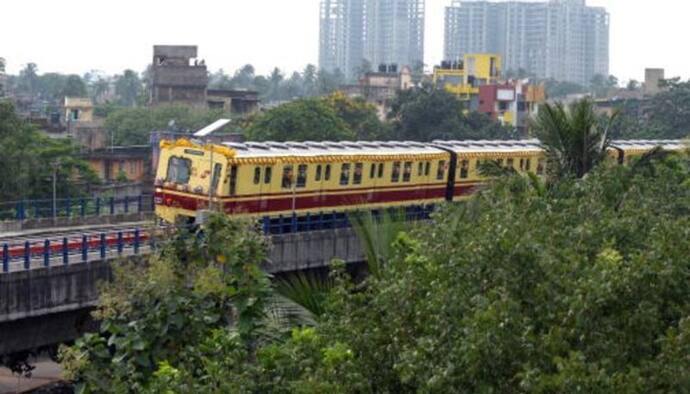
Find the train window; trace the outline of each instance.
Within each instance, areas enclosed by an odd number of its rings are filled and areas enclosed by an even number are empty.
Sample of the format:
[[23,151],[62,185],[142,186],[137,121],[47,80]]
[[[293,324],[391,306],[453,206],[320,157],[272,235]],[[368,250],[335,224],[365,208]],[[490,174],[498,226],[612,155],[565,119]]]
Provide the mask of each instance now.
[[469,172],[469,161],[467,160],[462,160],[461,164],[460,173],[460,177],[461,179],[465,179],[468,178]]
[[443,180],[445,175],[446,165],[446,164],[445,160],[442,160],[438,162],[437,174],[436,178],[438,179],[436,180]]
[[537,175],[543,175],[544,173],[545,168],[544,163],[544,159],[538,159],[537,167],[536,171]]
[[292,188],[293,178],[293,166],[291,165],[286,165],[283,167],[283,171],[281,183],[281,187],[284,189],[290,189]]
[[172,182],[180,184],[184,184],[188,183],[190,177],[191,171],[191,160],[179,157],[174,156],[169,159],[166,180],[168,182]]
[[329,181],[331,177],[331,166],[332,165],[328,164],[325,166],[324,175],[324,179],[325,181]]
[[384,170],[384,163],[379,163],[378,168],[378,178],[383,178]]
[[370,179],[374,179],[376,174],[376,164],[371,164],[370,171]]
[[410,182],[411,178],[412,170],[412,162],[406,162],[404,163],[403,176],[403,182]]
[[230,195],[234,195],[236,194],[237,180],[237,173],[238,169],[236,165],[231,166],[230,177],[230,186],[229,184],[230,190]]
[[270,184],[272,179],[272,167],[266,167],[264,173],[264,184]]
[[502,167],[503,165],[503,159],[497,159],[496,162],[499,167]]
[[211,189],[214,195],[215,194],[216,194],[221,175],[222,167],[223,166],[219,163],[215,163],[214,167],[211,184]]
[[418,165],[418,172],[417,170],[418,176],[423,176],[424,164],[423,162],[419,162]]
[[317,165],[316,169],[315,180],[317,182],[321,181],[322,173],[322,165]]
[[525,161],[522,157],[519,162],[519,169],[522,171],[524,171],[525,163]]
[[506,162],[506,167],[509,168],[514,168],[514,159],[512,158],[508,158]]
[[306,165],[299,165],[298,168],[296,184],[296,188],[303,188],[306,186],[307,180],[307,174],[308,166]]
[[354,170],[353,183],[357,185],[362,183],[363,169],[363,164],[361,163],[356,163],[355,166]]
[[399,181],[400,175],[400,169],[401,163],[399,162],[394,162],[393,165],[391,180],[391,182],[396,183]]
[[261,179],[261,168],[259,167],[255,167],[254,172],[253,183],[256,185],[260,183]]
[[425,168],[424,173],[425,176],[429,176],[430,174],[430,169],[431,163],[427,161],[425,164]]
[[527,158],[525,161],[525,171],[530,171],[531,169],[531,159]]
[[349,163],[345,163],[341,165],[341,170],[340,185],[347,185],[349,184],[350,172],[350,165]]

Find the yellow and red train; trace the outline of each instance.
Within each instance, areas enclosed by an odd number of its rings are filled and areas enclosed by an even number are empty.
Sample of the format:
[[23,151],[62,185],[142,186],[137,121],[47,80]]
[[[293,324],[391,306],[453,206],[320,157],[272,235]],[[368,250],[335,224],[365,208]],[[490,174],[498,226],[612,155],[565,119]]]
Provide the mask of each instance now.
[[[198,212],[209,208],[209,203],[227,214],[248,217],[259,217],[368,209],[434,204],[466,198],[485,181],[476,170],[482,160],[493,160],[521,172],[544,173],[546,164],[544,153],[537,140],[498,141],[437,141],[430,143],[400,142],[259,142],[208,144],[182,139],[162,142],[156,178],[155,200],[157,216],[168,222],[189,221],[194,219]],[[676,140],[633,140],[613,142],[610,155],[621,163],[659,146],[670,151],[684,149],[683,144]]]

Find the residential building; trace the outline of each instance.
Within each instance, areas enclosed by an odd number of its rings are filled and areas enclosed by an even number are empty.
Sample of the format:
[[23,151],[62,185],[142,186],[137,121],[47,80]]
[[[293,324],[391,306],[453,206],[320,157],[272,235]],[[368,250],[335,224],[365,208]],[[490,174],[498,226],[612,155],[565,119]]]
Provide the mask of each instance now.
[[399,91],[411,89],[414,85],[412,78],[412,73],[410,67],[404,67],[399,72],[396,65],[381,65],[377,72],[367,72],[359,79],[358,84],[343,87],[341,90],[349,97],[362,97],[366,102],[375,105],[379,119],[385,120],[390,109],[391,102]]
[[465,54],[460,61],[444,61],[441,65],[434,68],[433,81],[436,86],[456,95],[461,101],[466,112],[474,111],[483,113],[488,115],[505,125],[512,126],[521,133],[526,134],[527,126],[527,119],[537,111],[539,105],[546,101],[544,85],[530,84],[524,81],[502,79],[502,61],[501,56],[494,54],[481,54]]
[[242,114],[250,114],[259,110],[259,103],[258,92],[245,90],[217,89],[207,89],[207,105],[209,109],[219,109],[229,113]]
[[643,85],[643,94],[646,96],[654,96],[662,91],[660,84],[665,78],[665,70],[657,68],[646,68],[645,71],[645,81]]
[[508,1],[504,2],[487,1],[453,0],[452,6],[446,8],[444,53],[446,59],[461,59],[466,53],[499,53],[504,61],[504,69],[514,71],[523,70],[539,78],[550,78],[587,85],[596,74],[609,75],[609,15],[604,8],[587,6],[585,0],[551,0],[543,2]]
[[164,104],[180,104],[201,107],[206,107],[206,91],[208,83],[207,69],[203,61],[197,60],[197,46],[155,45],[152,66],[152,83],[150,103],[154,106]]
[[78,97],[64,97],[64,118],[66,123],[93,122],[93,114],[94,106],[91,99]]
[[3,98],[6,94],[6,71],[5,73],[6,62],[4,58],[0,57],[0,98]]
[[347,78],[352,79],[371,66],[376,67],[382,64],[395,64],[401,67],[407,66],[417,68],[423,65],[424,53],[424,32],[425,0],[320,0],[320,40],[319,67],[331,72],[338,70],[345,74]]

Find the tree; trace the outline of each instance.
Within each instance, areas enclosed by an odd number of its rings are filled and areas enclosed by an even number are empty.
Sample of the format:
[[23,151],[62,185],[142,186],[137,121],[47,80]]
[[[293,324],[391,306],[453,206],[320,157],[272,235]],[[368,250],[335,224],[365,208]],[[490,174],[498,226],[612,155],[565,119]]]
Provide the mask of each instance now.
[[53,173],[51,163],[58,162],[57,175],[57,196],[71,197],[83,194],[90,184],[98,184],[98,178],[85,161],[79,157],[79,147],[69,139],[55,139],[47,137],[42,134],[32,126],[17,116],[12,105],[8,102],[0,102],[0,148],[3,153],[0,157],[0,201],[14,201],[22,199],[36,199],[49,198],[52,194],[51,180]]
[[312,140],[316,141],[329,140],[353,140],[356,136],[345,121],[339,117],[335,110],[323,100],[316,98],[296,100],[279,106],[257,116],[250,124],[246,131],[247,138],[251,140],[262,141],[270,140],[275,141],[299,141]]
[[137,145],[148,144],[151,132],[163,130],[167,130],[169,123],[174,120],[176,125],[180,130],[195,131],[221,117],[230,116],[218,110],[204,110],[175,105],[166,106],[151,108],[117,108],[108,110],[105,122],[105,128],[109,134],[112,134],[115,145]]
[[143,89],[141,80],[135,71],[128,69],[120,76],[117,76],[115,80],[115,93],[118,97],[119,104],[126,107],[133,107],[137,104],[137,99]]
[[400,91],[391,104],[391,110],[388,116],[392,123],[393,132],[392,139],[398,140],[429,141],[436,139],[502,139],[509,138],[513,135],[486,115],[475,113],[463,114],[462,104],[456,96],[444,90],[427,85],[421,88]]
[[548,79],[544,82],[546,94],[551,98],[562,98],[574,94],[582,94],[586,92],[586,88],[576,83],[568,82],[557,81],[553,79]]
[[79,75],[73,75],[75,74],[67,76],[64,86],[61,93],[61,97],[87,97],[87,86]]
[[604,98],[608,97],[611,90],[618,86],[618,80],[615,76],[611,75],[607,77],[597,74],[592,79],[590,82],[590,88],[595,97],[600,98]]
[[223,69],[220,69],[214,73],[210,75],[209,82],[209,88],[218,89],[232,89],[232,81],[230,76],[225,73]]
[[318,94],[318,80],[318,74],[317,70],[315,66],[310,64],[305,67],[302,75],[304,83],[304,95],[309,98]]
[[610,142],[609,131],[614,118],[606,119],[603,125],[595,111],[594,104],[590,99],[583,99],[567,107],[560,103],[554,104],[543,104],[533,124],[533,133],[541,142],[547,158],[549,175],[551,179],[560,179],[571,176],[581,178],[606,158]]
[[18,90],[31,96],[35,95],[38,91],[39,80],[38,73],[38,66],[34,63],[28,63],[20,72],[18,80]]
[[339,92],[324,97],[325,102],[332,107],[338,116],[347,123],[349,127],[355,134],[357,140],[382,140],[388,138],[388,131],[386,126],[381,121],[378,116],[376,108],[361,98],[350,98]]
[[252,89],[255,76],[255,68],[251,64],[247,64],[237,71],[236,72],[232,80],[232,84],[234,88],[239,89]]
[[643,104],[642,110],[644,127],[645,131],[644,136],[648,138],[686,138],[690,133],[690,81],[682,82],[678,79],[674,80],[666,80],[664,90],[651,98]]

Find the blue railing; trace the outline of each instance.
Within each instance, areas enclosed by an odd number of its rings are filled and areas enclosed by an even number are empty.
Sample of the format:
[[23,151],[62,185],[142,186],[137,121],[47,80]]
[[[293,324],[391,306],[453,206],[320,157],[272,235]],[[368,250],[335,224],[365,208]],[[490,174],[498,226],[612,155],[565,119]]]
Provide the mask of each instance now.
[[134,213],[150,212],[154,210],[153,195],[142,195],[118,197],[88,197],[66,198],[57,199],[54,208],[52,199],[30,200],[7,202],[0,202],[0,220],[13,220],[22,221],[26,220],[59,217],[72,218],[92,216],[99,216]]
[[148,233],[139,229],[106,233],[94,233],[53,239],[37,240],[28,240],[10,243],[3,243],[2,248],[2,273],[10,272],[12,262],[21,264],[20,270],[28,270],[36,266],[49,267],[59,265],[66,265],[79,262],[84,263],[94,260],[104,260],[109,253],[116,252],[119,257],[128,249],[132,251],[130,255],[140,255],[142,246],[152,246],[152,239]]
[[363,213],[370,212],[374,220],[379,220],[387,210],[394,217],[399,216],[403,216],[403,220],[408,221],[425,220],[429,218],[434,209],[434,205],[426,205],[424,206],[410,206],[403,208],[394,208],[389,210],[381,209],[369,211],[333,212],[321,212],[313,214],[299,215],[295,214],[291,215],[281,215],[277,217],[263,217],[261,223],[264,234],[269,235],[276,235],[299,232],[324,230],[351,227],[351,216]]

